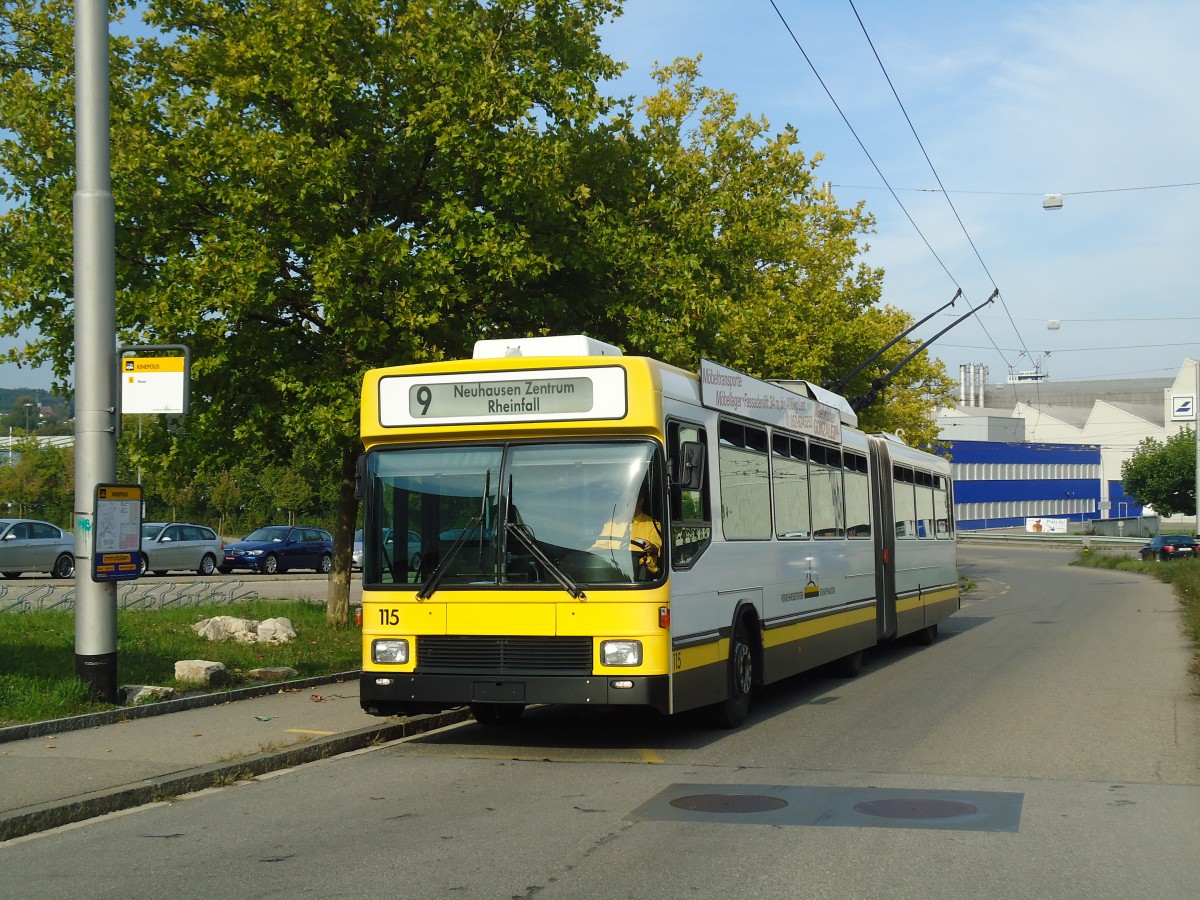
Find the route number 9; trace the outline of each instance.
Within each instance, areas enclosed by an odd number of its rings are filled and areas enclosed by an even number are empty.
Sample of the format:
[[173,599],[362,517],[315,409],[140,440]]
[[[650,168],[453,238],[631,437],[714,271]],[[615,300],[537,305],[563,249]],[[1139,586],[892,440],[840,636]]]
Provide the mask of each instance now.
[[417,388],[415,395],[417,403],[421,405],[421,415],[427,415],[432,401],[432,391],[428,386],[422,385]]

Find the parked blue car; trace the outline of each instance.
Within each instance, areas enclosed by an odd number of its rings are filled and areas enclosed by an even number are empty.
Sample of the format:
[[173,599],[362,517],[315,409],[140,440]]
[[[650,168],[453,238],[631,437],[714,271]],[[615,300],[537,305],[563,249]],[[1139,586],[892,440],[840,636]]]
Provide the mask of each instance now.
[[333,542],[331,535],[323,529],[310,526],[271,525],[256,529],[243,540],[226,545],[218,572],[228,573],[236,569],[246,569],[253,572],[271,575],[297,569],[310,569],[326,575],[332,567]]

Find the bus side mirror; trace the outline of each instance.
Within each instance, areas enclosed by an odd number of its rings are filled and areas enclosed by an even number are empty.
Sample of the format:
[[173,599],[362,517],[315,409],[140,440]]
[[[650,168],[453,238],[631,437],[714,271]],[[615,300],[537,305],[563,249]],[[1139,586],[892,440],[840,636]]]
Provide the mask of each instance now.
[[676,470],[673,474],[673,481],[676,487],[683,490],[695,491],[700,489],[702,485],[705,454],[705,445],[700,442],[683,442],[680,447],[679,456],[676,462]]
[[366,466],[367,460],[365,454],[360,454],[356,460],[355,469],[354,496],[357,501],[362,501],[364,498],[364,486],[366,482]]

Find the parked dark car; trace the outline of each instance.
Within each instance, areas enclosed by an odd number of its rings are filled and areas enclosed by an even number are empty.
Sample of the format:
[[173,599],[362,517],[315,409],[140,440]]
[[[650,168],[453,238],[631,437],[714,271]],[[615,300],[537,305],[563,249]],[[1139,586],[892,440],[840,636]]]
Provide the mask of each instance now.
[[151,523],[142,524],[139,575],[144,575],[148,570],[158,574],[164,574],[172,570],[187,570],[202,575],[211,575],[223,557],[224,550],[222,542],[213,530],[206,526],[188,523]]
[[297,569],[310,569],[324,574],[330,571],[332,564],[333,543],[331,535],[323,529],[310,526],[271,525],[256,529],[243,540],[226,545],[218,570],[223,574],[238,569],[267,574],[275,574]]
[[1143,561],[1162,561],[1181,558],[1189,558],[1195,555],[1196,542],[1193,537],[1182,534],[1161,534],[1152,538],[1148,544],[1140,549],[1140,556]]
[[43,521],[22,519],[0,519],[0,572],[6,578],[17,578],[24,572],[49,573],[55,578],[70,578],[75,572],[74,536],[55,525]]

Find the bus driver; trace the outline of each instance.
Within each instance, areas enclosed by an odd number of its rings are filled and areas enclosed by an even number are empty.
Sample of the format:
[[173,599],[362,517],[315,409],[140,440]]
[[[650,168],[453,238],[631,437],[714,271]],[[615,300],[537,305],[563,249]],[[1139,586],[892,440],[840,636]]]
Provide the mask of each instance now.
[[643,567],[651,577],[656,577],[659,573],[662,542],[661,526],[645,509],[648,496],[648,483],[643,481],[635,505],[632,521],[619,521],[615,517],[603,525],[600,536],[590,549],[611,554],[621,550],[633,552],[636,564],[639,570]]

